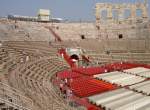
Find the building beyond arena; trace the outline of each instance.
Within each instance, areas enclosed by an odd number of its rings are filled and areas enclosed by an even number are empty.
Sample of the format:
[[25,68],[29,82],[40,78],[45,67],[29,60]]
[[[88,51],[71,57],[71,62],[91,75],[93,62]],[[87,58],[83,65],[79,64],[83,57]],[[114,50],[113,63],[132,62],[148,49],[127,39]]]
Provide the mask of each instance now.
[[[54,22],[36,22],[37,18],[21,17],[21,18],[9,16],[12,19],[2,18],[0,20],[0,109],[3,110],[149,110],[150,108],[150,61],[150,23],[148,13],[148,5],[146,0],[143,3],[127,4],[96,3],[95,14],[96,18],[95,22],[60,22],[62,23]],[[38,16],[45,20],[50,19],[46,17],[41,17],[42,13]],[[44,15],[49,16],[47,11]]]

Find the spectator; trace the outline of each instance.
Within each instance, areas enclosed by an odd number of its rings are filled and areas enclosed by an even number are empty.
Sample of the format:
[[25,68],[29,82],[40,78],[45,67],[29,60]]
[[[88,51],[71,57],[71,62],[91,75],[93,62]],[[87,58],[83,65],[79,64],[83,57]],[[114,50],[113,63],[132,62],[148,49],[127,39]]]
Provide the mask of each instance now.
[[26,62],[29,61],[29,56],[26,56]]

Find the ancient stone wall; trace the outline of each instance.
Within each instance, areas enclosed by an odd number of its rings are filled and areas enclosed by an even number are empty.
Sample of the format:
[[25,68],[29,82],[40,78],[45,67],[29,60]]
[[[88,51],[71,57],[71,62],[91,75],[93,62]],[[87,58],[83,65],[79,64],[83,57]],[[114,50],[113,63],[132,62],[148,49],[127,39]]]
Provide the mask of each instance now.
[[[150,35],[149,37],[150,28],[146,28],[149,27],[150,23],[143,23],[136,25],[137,24],[132,25],[128,24],[124,25],[125,24],[119,25],[115,24],[113,25],[114,31],[111,26],[112,25],[103,25],[106,30],[103,32],[104,36],[107,36],[107,39],[99,40],[97,38],[97,32],[95,28],[95,24],[93,23],[52,23],[54,24],[49,23],[45,24],[43,23],[39,23],[25,22],[21,21],[16,23],[13,21],[2,20],[4,21],[0,23],[0,40],[17,40],[25,41],[23,40],[32,41],[54,41],[54,36],[50,33],[48,29],[47,29],[43,27],[48,26],[52,27],[55,32],[60,36],[63,41],[70,41],[66,44],[69,45],[77,47],[83,47],[83,48],[92,50],[93,49],[97,51],[129,51],[133,52],[140,51],[150,51]],[[117,35],[119,34],[119,32],[123,33],[123,38],[119,39]],[[136,32],[132,30],[136,28]],[[82,39],[82,35],[84,35],[84,39]],[[74,42],[76,40],[77,44]],[[110,34],[108,36],[107,32],[108,33]],[[17,27],[14,26],[16,25]]]
[[[126,39],[130,38],[139,39],[148,38],[149,33],[149,29],[148,20],[149,20],[148,13],[148,5],[146,0],[145,1],[144,3],[126,4],[125,3],[121,4],[102,3],[97,3],[95,9],[96,9],[95,13],[96,19],[97,37],[100,39],[121,39]],[[104,13],[105,11],[105,15]]]
[[53,26],[53,28],[58,35],[60,35],[60,38],[61,36],[63,40],[78,40],[91,39],[91,38],[95,39],[96,33],[95,23],[54,23]]

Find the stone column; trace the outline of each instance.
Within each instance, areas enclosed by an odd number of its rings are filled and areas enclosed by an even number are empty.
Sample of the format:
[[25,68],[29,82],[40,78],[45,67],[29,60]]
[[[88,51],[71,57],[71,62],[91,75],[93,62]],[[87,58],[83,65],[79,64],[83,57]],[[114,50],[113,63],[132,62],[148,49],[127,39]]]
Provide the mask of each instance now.
[[99,15],[101,15],[100,11],[101,13],[100,8],[100,4],[96,4],[95,11],[96,23],[97,35],[97,39],[100,39],[101,36],[100,31],[101,31],[100,28],[100,20],[101,16]]
[[107,9],[107,18],[108,20],[112,20],[113,15],[112,12],[112,5],[110,5]]
[[148,9],[147,4],[142,5],[142,9],[141,7],[142,11],[142,17],[144,18],[148,18]]
[[96,10],[95,14],[96,18],[96,24],[100,22],[100,14],[101,16],[100,11],[100,6],[98,5],[96,5],[95,10]]
[[131,19],[133,19],[133,21],[136,17],[136,5],[132,4],[134,5],[131,5]]
[[119,20],[123,20],[124,18],[124,8],[122,7],[120,7],[118,11],[119,13]]

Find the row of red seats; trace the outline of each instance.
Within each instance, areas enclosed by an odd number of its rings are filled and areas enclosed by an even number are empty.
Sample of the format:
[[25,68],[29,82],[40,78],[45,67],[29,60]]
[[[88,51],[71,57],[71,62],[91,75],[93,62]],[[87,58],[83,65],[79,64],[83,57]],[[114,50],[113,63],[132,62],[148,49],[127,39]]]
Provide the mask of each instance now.
[[84,79],[82,78],[76,78],[78,79],[73,79],[71,83],[70,81],[70,86],[74,94],[79,97],[85,97],[90,96],[95,94],[100,93],[111,90],[115,89],[118,87],[115,85],[113,85],[109,83],[101,81],[91,78]]
[[78,68],[73,68],[72,71],[86,75],[90,75],[88,76],[99,74],[104,73],[109,71],[110,73],[110,71],[121,70],[133,68],[141,66],[142,66],[144,65],[130,63],[124,62],[119,63],[121,62],[117,63],[119,62],[116,63],[104,65],[103,67],[84,67],[86,68],[82,67]]
[[70,70],[67,70],[57,73],[57,77],[60,79],[65,79],[68,78],[66,79],[70,78],[68,79],[73,78],[77,78],[83,76],[83,75],[76,72],[68,71]]
[[146,66],[142,66],[149,69],[150,69],[150,65],[144,65]]
[[108,71],[121,70],[133,68],[138,67],[143,65],[130,63],[124,62],[120,62],[118,63],[109,64],[105,65],[105,67]]
[[106,69],[102,67],[89,67],[85,68],[83,67],[79,67],[81,68],[76,68],[72,70],[75,72],[76,72],[87,75],[93,75],[107,72],[107,69]]

